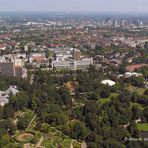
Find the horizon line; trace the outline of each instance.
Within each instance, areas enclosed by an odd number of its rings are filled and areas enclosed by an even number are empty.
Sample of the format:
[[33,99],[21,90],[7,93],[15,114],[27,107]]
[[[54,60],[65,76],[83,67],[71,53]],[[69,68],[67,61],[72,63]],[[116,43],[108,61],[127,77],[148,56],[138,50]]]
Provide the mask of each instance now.
[[67,10],[59,10],[61,11],[53,10],[42,10],[44,11],[40,10],[0,10],[0,12],[32,12],[39,13],[37,12],[42,13],[55,12],[70,13],[137,13],[135,14],[140,13],[148,13],[148,11],[136,11],[138,12],[134,11],[97,11],[93,10],[83,11]]

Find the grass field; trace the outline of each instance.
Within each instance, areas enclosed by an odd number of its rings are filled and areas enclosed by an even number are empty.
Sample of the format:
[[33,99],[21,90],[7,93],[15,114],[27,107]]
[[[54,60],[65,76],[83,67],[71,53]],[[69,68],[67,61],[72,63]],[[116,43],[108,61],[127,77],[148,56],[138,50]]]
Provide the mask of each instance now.
[[71,144],[72,139],[68,136],[64,135],[61,131],[57,130],[55,127],[49,126],[49,132],[47,133],[43,133],[41,134],[45,136],[44,137],[43,146],[46,148],[56,148],[57,146],[58,145],[59,145],[63,148],[69,148]]
[[118,94],[116,93],[111,93],[111,95],[107,98],[100,98],[99,101],[101,104],[106,104],[104,103],[110,102],[111,98],[114,97],[118,96]]
[[[26,128],[26,132],[27,130],[33,130],[34,126],[35,126],[35,120],[33,120],[33,117],[35,119],[34,117],[35,117],[35,115],[34,112],[30,110],[27,110],[25,111],[25,116],[30,120],[30,123],[28,124],[28,127]],[[29,125],[30,124],[30,125]]]
[[33,111],[29,110],[26,110],[24,113],[27,118],[30,119],[30,122],[34,116],[35,115]]
[[148,131],[148,123],[138,123],[137,126],[138,130],[143,131]]
[[51,143],[48,139],[44,139],[43,144],[44,147],[47,148],[57,148],[52,144]]
[[110,98],[102,98],[98,101],[102,104],[106,104],[104,103],[110,102]]
[[140,105],[142,104],[136,103],[132,103],[131,101],[130,108],[131,109],[133,105],[134,107],[134,105],[138,107],[142,110],[144,109],[144,106]]
[[127,86],[127,89],[131,91],[132,92],[137,91],[139,93],[137,94],[143,95],[143,94],[145,90],[144,88],[135,87],[131,85]]
[[[56,148],[57,146],[58,145],[59,145],[63,148],[70,148],[70,147],[72,143],[73,148],[79,148],[81,147],[81,143],[77,142],[77,141],[72,139],[68,136],[64,135],[61,131],[58,130],[53,127],[50,127],[49,133],[47,137],[47,134],[46,137],[43,142],[43,146],[50,148]],[[72,121],[75,122],[77,121]]]
[[81,148],[81,145],[79,143],[74,141],[73,144],[73,148]]
[[63,148],[69,148],[71,144],[71,140],[72,141],[69,137],[68,139],[64,139],[62,142],[62,144],[61,144]]

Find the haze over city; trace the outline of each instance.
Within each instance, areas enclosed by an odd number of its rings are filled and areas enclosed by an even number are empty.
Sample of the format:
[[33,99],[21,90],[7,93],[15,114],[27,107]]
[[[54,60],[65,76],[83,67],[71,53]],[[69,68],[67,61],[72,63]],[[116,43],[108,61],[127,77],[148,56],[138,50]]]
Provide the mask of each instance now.
[[0,148],[148,148],[148,8],[148,0],[0,0]]
[[148,1],[146,0],[103,0],[79,0],[0,0],[0,10],[3,11],[88,11],[107,12],[148,12],[147,8],[148,4]]

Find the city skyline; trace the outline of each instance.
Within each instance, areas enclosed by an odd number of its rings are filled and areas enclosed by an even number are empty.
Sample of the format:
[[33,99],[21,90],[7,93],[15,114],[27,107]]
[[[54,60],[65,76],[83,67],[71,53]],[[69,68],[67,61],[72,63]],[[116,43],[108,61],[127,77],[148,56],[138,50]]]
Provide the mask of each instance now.
[[109,0],[111,1],[105,0],[90,0],[92,1],[86,0],[43,0],[24,0],[26,1],[20,0],[0,0],[0,10],[3,11],[82,11],[87,12],[91,11],[100,12],[148,12],[147,8],[148,4],[148,1],[146,0],[126,0],[122,1],[116,0]]

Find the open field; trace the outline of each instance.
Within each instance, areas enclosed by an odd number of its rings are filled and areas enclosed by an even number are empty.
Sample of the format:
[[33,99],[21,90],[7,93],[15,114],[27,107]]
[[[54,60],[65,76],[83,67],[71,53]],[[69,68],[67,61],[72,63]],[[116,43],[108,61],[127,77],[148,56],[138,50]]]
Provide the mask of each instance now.
[[148,131],[148,123],[138,123],[137,126],[138,130],[143,131]]

